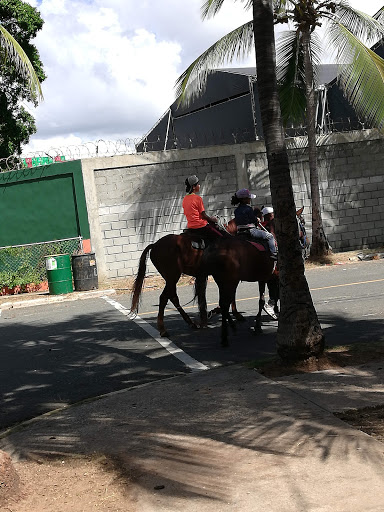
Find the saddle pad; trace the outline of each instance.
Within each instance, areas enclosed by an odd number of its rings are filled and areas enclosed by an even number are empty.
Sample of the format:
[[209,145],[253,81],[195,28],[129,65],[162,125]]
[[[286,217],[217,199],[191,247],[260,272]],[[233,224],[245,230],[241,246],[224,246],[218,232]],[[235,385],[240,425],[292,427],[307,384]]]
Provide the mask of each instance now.
[[257,242],[251,241],[249,241],[249,243],[256,247],[258,250],[262,252],[266,252],[266,248],[261,244]]

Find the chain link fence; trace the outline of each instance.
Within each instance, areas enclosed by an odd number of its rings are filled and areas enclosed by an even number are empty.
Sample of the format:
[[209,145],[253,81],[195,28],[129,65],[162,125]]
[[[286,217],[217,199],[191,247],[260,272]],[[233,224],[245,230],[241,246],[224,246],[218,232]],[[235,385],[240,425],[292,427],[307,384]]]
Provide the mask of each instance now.
[[0,247],[0,290],[6,287],[11,288],[18,286],[23,287],[31,283],[37,284],[46,281],[47,277],[45,263],[45,257],[50,255],[61,254],[82,254],[82,237],[76,238],[66,239],[26,245],[5,247]]

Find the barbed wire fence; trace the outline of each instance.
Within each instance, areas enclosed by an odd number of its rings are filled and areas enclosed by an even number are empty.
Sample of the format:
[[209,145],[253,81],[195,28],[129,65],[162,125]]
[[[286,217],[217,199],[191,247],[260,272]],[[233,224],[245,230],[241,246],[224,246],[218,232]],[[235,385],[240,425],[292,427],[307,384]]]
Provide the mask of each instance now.
[[[231,128],[184,133],[167,137],[152,132],[141,138],[128,138],[112,141],[101,139],[74,145],[52,147],[47,150],[37,151],[19,156],[15,155],[0,159],[0,172],[14,171],[38,166],[67,161],[82,159],[145,153],[145,152],[166,150],[185,149],[227,144],[238,144],[255,141],[255,133],[253,129],[243,128]],[[323,135],[338,132],[362,131],[371,128],[360,123],[356,126],[356,122],[348,118],[340,120],[330,121],[325,134],[318,125],[318,132]],[[307,134],[305,126],[286,127],[286,138],[303,138],[302,143],[297,143],[302,147],[306,146],[304,140]]]
[[47,150],[37,151],[19,156],[15,155],[0,159],[0,171],[7,171],[18,170],[30,167],[81,159],[132,154],[136,154],[136,146],[141,139],[132,139],[128,138],[111,141],[101,139],[76,145],[60,146],[52,147]]

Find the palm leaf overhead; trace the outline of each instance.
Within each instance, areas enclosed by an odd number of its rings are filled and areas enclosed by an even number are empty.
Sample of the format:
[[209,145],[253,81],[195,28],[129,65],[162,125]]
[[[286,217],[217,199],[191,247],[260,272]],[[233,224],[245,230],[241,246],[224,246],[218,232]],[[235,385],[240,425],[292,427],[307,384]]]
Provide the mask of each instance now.
[[207,18],[211,18],[215,16],[220,10],[225,0],[208,0],[202,5],[201,10],[201,15],[203,20]]
[[[211,18],[215,16],[220,10],[223,5],[225,0],[206,0],[203,5],[202,4],[201,11],[202,19]],[[246,2],[245,9],[246,10],[251,9],[252,5],[252,0],[237,0],[242,2]]]
[[[281,33],[277,41],[276,47],[277,59],[277,76],[279,84],[279,94],[283,119],[285,124],[289,121],[300,123],[304,121],[306,104],[305,87],[305,80],[304,57],[300,34],[294,30]],[[318,69],[321,61],[321,47],[315,34],[312,34],[311,45],[312,58],[314,69],[314,85],[317,86]]]
[[345,64],[340,67],[338,79],[341,86],[344,91],[346,96],[352,104],[358,114],[380,129],[384,127],[384,60],[360,41],[344,27],[340,25],[339,41],[343,40],[343,44],[339,48],[340,57],[342,57]]
[[254,50],[253,41],[253,23],[251,21],[234,30],[216,42],[192,63],[176,81],[176,95],[181,97],[179,101],[187,104],[195,97],[201,94],[205,89],[208,74],[214,71],[216,67],[226,63],[230,63],[235,59],[242,59],[247,56]]
[[284,126],[290,121],[297,123],[301,123],[304,119],[306,102],[305,91],[305,79],[303,54],[298,35],[295,30],[282,33],[276,44],[277,56],[277,76],[279,87],[279,95]]
[[335,17],[331,22],[328,37],[330,41],[337,49],[337,61],[340,65],[338,72],[338,81],[346,96],[358,114],[374,126],[381,129],[384,125],[384,60],[361,41],[361,38],[371,44],[381,39],[384,33],[382,24],[376,19],[365,14],[343,6],[337,13]]
[[0,23],[0,48],[2,49],[5,60],[12,62],[18,72],[28,80],[32,96],[37,100],[41,101],[43,97],[40,83],[36,73],[28,57],[20,45],[4,27]]

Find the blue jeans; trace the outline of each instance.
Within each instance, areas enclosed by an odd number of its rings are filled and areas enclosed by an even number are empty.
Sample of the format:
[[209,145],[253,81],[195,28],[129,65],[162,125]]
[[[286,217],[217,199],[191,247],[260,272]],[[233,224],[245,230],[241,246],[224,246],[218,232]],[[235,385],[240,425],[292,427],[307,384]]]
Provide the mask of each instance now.
[[257,239],[267,240],[269,249],[271,253],[272,254],[276,254],[277,250],[275,243],[274,237],[273,237],[272,233],[256,228],[251,228],[249,232],[251,233],[252,238]]

